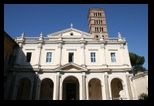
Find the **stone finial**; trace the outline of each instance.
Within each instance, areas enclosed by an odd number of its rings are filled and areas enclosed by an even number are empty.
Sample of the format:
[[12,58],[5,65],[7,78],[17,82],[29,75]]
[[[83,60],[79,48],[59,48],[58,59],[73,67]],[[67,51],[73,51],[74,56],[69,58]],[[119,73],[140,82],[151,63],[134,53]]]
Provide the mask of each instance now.
[[73,25],[73,24],[71,23],[70,25],[72,29]]
[[21,35],[21,36],[23,39],[25,35],[24,31]]
[[40,36],[41,37],[43,37],[43,33],[41,31]]
[[84,40],[84,37],[82,33],[81,40]]
[[62,34],[60,33],[58,40],[62,40]]
[[43,38],[43,33],[41,31],[39,39],[40,40],[44,39]]
[[121,38],[121,35],[119,31],[118,33],[118,38],[122,39]]

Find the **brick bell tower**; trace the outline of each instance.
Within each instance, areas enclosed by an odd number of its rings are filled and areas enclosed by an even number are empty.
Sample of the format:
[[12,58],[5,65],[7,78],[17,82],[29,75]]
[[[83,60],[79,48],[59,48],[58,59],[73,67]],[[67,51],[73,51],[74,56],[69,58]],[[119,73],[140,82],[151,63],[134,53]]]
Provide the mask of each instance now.
[[108,33],[107,29],[106,20],[104,9],[100,8],[91,8],[89,9],[88,18],[88,23],[89,33],[95,36],[95,38],[101,38],[99,37],[108,38]]

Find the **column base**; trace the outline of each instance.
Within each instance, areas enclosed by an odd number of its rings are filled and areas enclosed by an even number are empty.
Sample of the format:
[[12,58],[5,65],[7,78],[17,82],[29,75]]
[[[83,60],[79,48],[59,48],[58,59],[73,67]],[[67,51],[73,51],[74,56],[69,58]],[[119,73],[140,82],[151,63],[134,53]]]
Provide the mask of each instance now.
[[86,67],[86,65],[85,64],[81,64],[82,67]]

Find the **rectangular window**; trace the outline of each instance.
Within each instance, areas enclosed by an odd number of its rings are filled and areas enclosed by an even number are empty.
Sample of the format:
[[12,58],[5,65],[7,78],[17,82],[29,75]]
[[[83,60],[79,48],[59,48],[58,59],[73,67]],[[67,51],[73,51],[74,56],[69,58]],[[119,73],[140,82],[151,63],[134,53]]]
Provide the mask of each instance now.
[[91,52],[91,56],[90,54],[91,58],[91,62],[96,62],[96,57],[95,52]]
[[116,62],[116,58],[115,53],[111,53],[111,62],[115,63]]
[[31,55],[32,53],[31,52],[27,52],[26,58],[26,62],[30,62],[31,60]]
[[69,57],[68,61],[69,59],[69,62],[74,62],[74,53],[69,53],[68,59]]
[[46,62],[51,62],[52,60],[52,52],[47,52],[46,58]]

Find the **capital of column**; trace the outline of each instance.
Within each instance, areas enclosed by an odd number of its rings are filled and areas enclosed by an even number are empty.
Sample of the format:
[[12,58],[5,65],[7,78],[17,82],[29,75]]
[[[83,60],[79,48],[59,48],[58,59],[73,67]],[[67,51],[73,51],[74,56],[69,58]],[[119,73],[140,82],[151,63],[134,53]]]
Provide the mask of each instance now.
[[124,45],[122,43],[120,46],[120,49],[124,49]]
[[60,72],[55,73],[58,75],[60,75]]
[[81,46],[80,45],[81,49],[85,49],[85,46]]
[[107,72],[105,72],[104,76],[108,78],[109,76]]
[[23,46],[23,43],[19,43],[20,48],[24,47]]
[[82,67],[86,67],[86,65],[85,64],[81,64]]
[[84,44],[86,41],[85,42],[83,35],[80,40],[81,41],[79,42]]
[[85,46],[83,42],[80,47],[83,49],[85,49]]
[[101,49],[105,49],[105,45],[103,43],[100,47]]
[[82,72],[82,77],[86,77],[86,73],[84,72]]
[[59,45],[57,47],[61,49],[62,48],[62,44],[60,42]]
[[42,47],[42,45],[40,44],[36,47],[41,49]]
[[82,72],[82,75],[85,76],[86,75],[85,72]]
[[63,77],[61,76],[63,75],[59,74],[59,78]]

